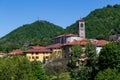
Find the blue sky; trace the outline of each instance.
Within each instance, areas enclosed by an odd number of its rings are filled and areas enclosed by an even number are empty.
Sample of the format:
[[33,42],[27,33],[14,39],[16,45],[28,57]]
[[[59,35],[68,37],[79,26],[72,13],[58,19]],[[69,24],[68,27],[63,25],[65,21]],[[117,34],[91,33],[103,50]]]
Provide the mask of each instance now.
[[39,19],[40,20],[46,20],[50,22],[60,26],[64,28],[70,25],[76,21],[77,19],[85,17],[92,11],[99,8],[102,8],[108,5],[108,4],[112,5],[116,4],[120,4],[120,0],[0,0],[0,37],[2,37],[4,36],[13,30],[25,24],[28,24],[33,22]]

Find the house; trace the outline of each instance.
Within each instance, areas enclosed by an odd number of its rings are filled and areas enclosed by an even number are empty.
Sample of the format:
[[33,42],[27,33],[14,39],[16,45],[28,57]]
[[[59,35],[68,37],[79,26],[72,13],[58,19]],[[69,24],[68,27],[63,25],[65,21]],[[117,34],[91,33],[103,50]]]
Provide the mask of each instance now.
[[25,56],[31,61],[36,61],[34,60],[42,62],[47,61],[48,61],[49,57],[52,53],[52,51],[51,50],[46,48],[47,47],[39,46],[32,46],[31,49],[30,49],[26,51],[24,51]]
[[58,58],[62,58],[63,56],[63,49],[62,48],[63,44],[59,43],[55,44],[52,44],[46,47],[46,48],[51,50],[52,52],[51,57],[50,55],[50,59],[51,61]]
[[120,34],[115,34],[117,35],[112,35],[109,37],[109,41],[116,41],[120,40]]
[[54,59],[60,57],[58,58],[62,58],[62,54],[63,52],[62,48],[62,44],[58,43],[56,44],[52,44],[45,47],[43,46],[31,46],[29,50],[25,51],[24,52],[25,56],[31,61],[35,61],[34,60],[42,62],[45,60],[46,61],[52,61]]
[[7,56],[7,54],[2,52],[0,52],[0,58],[3,58]]
[[23,55],[23,51],[18,49],[14,50],[7,54],[10,55],[12,56],[13,55]]

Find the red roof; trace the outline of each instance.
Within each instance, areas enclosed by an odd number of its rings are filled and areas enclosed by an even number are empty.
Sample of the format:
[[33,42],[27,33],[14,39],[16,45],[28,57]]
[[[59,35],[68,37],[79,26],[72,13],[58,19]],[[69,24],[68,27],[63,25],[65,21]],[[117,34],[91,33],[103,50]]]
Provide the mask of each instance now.
[[[81,39],[83,40],[79,40],[71,42],[64,44],[64,46],[69,45],[73,45],[78,44],[82,46],[84,46],[88,43],[89,39]],[[93,44],[96,46],[103,46],[109,42],[105,40],[90,40],[92,43]]]
[[50,49],[51,48],[61,48],[62,46],[62,44],[58,43],[57,44],[53,44],[46,47],[46,48]]
[[95,45],[98,46],[103,46],[107,44],[109,42],[105,40],[98,40],[97,44]]
[[32,53],[36,52],[34,53],[38,52],[39,54],[39,52],[43,53],[41,52],[46,53],[51,53],[52,51],[48,49],[31,49],[24,52],[34,52]]
[[12,55],[19,54],[23,54],[23,51],[18,49],[16,50],[14,50],[8,54]]
[[4,55],[6,53],[0,52],[0,55]]
[[64,35],[60,35],[55,38],[58,38],[66,36],[67,37],[78,36],[74,34],[62,34]]
[[46,47],[42,46],[31,46],[31,49],[44,49]]
[[73,45],[77,44],[82,45],[86,45],[88,40],[87,39],[84,39],[80,40],[75,40],[75,41],[64,44],[64,46],[67,45]]

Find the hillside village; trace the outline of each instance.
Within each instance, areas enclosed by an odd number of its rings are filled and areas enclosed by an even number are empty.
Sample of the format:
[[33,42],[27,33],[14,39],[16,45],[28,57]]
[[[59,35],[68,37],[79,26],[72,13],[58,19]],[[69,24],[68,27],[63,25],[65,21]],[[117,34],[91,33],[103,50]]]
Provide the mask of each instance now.
[[[52,39],[52,44],[47,46],[29,46],[29,49],[24,51],[20,50],[21,49],[13,50],[13,51],[8,53],[7,55],[9,56],[20,55],[26,56],[30,61],[36,61],[34,60],[42,62],[45,60],[47,62],[52,61],[52,58],[49,58],[54,55],[56,56],[53,56],[57,58],[58,56],[59,58],[62,57],[66,58],[66,60],[69,60],[69,55],[71,54],[69,54],[72,49],[71,49],[73,45],[76,45],[77,44],[81,46],[83,50],[85,50],[85,46],[89,41],[94,45],[96,46],[96,50],[98,55],[103,46],[107,44],[108,42],[109,44],[109,41],[103,40],[91,39],[87,39],[85,36],[85,21],[82,19],[81,19],[77,21],[78,25],[76,26],[78,31],[76,31],[76,34],[63,34],[56,37]],[[1,51],[1,55],[0,53],[1,57],[7,56],[5,55],[7,54],[3,54]]]
[[[37,1],[32,0],[28,2],[28,1],[24,0],[19,2],[14,0],[13,2],[8,0],[9,1],[2,1],[1,10],[2,11],[1,15],[1,28],[4,28],[3,32],[9,32],[9,33],[4,36],[0,38],[0,80],[120,80],[120,4],[120,0],[114,1],[104,1],[102,4],[102,1],[94,1],[94,5],[91,1],[78,1],[69,2],[64,0],[56,1]],[[78,19],[70,25],[64,26],[59,24],[57,20],[62,21],[62,24],[67,24],[66,20],[72,21],[77,16],[83,16],[87,14],[89,15],[82,18]],[[108,3],[111,5],[107,5],[102,8],[99,8],[92,11],[89,14],[85,11],[89,11],[89,9],[95,6],[98,7]],[[10,28],[15,27],[9,24],[17,25],[21,19],[23,25],[22,25],[11,31],[12,32],[6,31]],[[36,21],[32,23],[30,23],[25,19],[29,19],[33,20],[36,16],[38,17]],[[44,20],[39,20],[39,16],[42,19],[46,19]],[[5,25],[10,25],[7,29]],[[119,4],[112,5],[117,2]],[[52,22],[46,21],[46,20],[50,20]],[[86,3],[88,5],[82,5]]]

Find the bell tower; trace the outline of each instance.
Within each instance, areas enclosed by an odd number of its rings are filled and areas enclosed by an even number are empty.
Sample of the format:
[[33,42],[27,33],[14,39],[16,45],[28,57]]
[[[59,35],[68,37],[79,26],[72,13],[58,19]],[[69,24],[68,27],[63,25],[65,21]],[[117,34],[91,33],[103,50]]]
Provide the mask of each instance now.
[[78,25],[78,37],[83,38],[85,38],[85,23],[83,19],[81,19],[77,21]]

